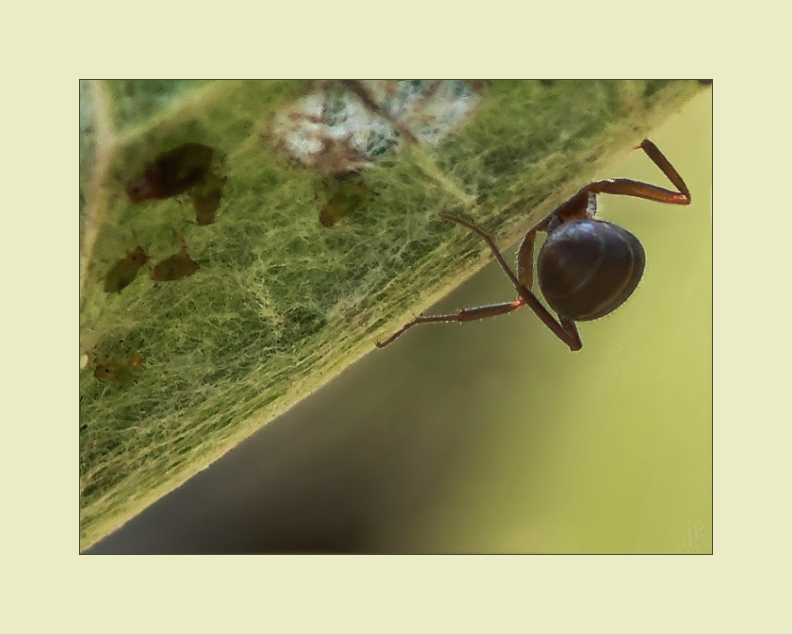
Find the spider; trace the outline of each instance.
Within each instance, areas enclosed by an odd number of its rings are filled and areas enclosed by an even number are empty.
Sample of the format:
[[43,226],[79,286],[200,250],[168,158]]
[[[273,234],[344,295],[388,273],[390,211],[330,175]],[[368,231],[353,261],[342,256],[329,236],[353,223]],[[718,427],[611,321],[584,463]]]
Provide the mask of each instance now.
[[[572,351],[579,351],[583,345],[575,322],[594,320],[609,314],[625,302],[637,287],[645,266],[645,252],[640,242],[633,234],[614,224],[595,219],[597,194],[610,194],[636,197],[676,205],[688,205],[691,201],[690,191],[677,171],[652,141],[645,139],[634,149],[641,148],[679,191],[675,192],[646,183],[627,179],[612,179],[597,181],[585,186],[526,233],[517,255],[518,275],[512,271],[490,235],[469,221],[444,213],[439,214],[445,219],[461,225],[480,235],[487,243],[501,267],[516,289],[518,297],[513,301],[464,309],[455,314],[416,317],[384,341],[375,343],[380,348],[385,347],[410,328],[420,324],[447,322],[467,322],[509,313],[525,305]],[[545,231],[548,236],[537,257],[536,268],[539,285],[546,302],[558,314],[556,319],[532,293],[534,242],[539,231]]]

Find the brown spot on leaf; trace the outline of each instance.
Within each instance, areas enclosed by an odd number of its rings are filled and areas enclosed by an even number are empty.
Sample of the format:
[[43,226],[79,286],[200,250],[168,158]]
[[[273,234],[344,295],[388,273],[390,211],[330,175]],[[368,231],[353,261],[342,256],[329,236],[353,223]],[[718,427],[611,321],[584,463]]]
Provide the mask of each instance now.
[[129,199],[133,202],[140,202],[151,199],[164,199],[183,193],[201,181],[209,168],[213,157],[213,152],[212,148],[196,143],[188,143],[157,156],[140,177],[129,184],[126,189]]
[[119,293],[133,281],[138,274],[139,270],[147,263],[148,256],[142,246],[138,246],[125,257],[119,260],[108,273],[105,279],[104,290],[109,293],[115,292]]
[[199,268],[199,264],[192,259],[187,252],[187,245],[183,238],[180,238],[182,245],[180,252],[161,261],[154,268],[151,275],[153,280],[161,282],[168,281],[175,281],[194,274]]

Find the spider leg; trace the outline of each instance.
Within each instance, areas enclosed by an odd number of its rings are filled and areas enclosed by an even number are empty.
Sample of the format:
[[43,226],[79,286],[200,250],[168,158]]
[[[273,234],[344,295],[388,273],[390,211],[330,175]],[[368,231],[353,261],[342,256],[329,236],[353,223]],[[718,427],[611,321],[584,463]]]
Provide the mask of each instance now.
[[[547,327],[574,352],[582,348],[582,343],[575,327],[566,320],[557,321],[541,303],[526,285],[511,270],[491,236],[477,226],[463,219],[446,214],[441,212],[441,217],[466,227],[481,236],[489,246],[499,264],[515,287],[520,300],[532,310]],[[546,225],[547,219],[535,227],[529,234],[543,229]],[[532,240],[531,246],[526,248],[532,249]]]
[[414,326],[420,324],[450,322],[468,322],[509,313],[521,307],[525,303],[519,298],[514,301],[471,308],[462,310],[457,313],[453,314],[430,316],[420,316],[416,317],[387,339],[381,342],[377,340],[376,347],[383,348],[391,343],[403,333]]
[[566,202],[559,206],[550,216],[559,216],[563,220],[578,216],[585,207],[589,194],[607,194],[629,196],[670,204],[681,205],[688,205],[691,201],[691,194],[687,185],[673,166],[652,141],[645,139],[636,148],[641,148],[679,191],[674,191],[646,183],[629,179],[611,179],[594,182],[582,188]]

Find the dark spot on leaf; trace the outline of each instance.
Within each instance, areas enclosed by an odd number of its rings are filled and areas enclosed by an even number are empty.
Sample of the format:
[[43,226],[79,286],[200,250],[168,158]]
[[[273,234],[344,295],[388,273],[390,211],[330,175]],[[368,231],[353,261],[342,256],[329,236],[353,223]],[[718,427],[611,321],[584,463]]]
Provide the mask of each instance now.
[[146,169],[143,175],[127,185],[127,192],[129,199],[133,202],[140,202],[151,199],[164,199],[183,193],[201,181],[209,169],[213,155],[212,148],[196,143],[187,143],[173,150],[160,154]]
[[109,293],[116,292],[120,292],[132,282],[138,274],[139,270],[147,263],[148,256],[142,246],[138,246],[124,258],[118,261],[108,273],[105,279],[104,291]]

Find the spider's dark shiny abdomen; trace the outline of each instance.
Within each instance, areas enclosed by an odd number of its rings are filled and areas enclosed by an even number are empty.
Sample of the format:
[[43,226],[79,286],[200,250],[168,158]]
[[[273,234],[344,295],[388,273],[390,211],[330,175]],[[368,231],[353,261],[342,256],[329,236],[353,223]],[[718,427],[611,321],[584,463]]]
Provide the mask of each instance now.
[[608,314],[617,308],[633,293],[641,278],[645,265],[645,251],[635,235],[616,225],[592,219],[581,219],[565,222],[550,232],[539,254],[537,262],[537,272],[539,284],[547,303],[561,316],[574,321],[594,320]]

